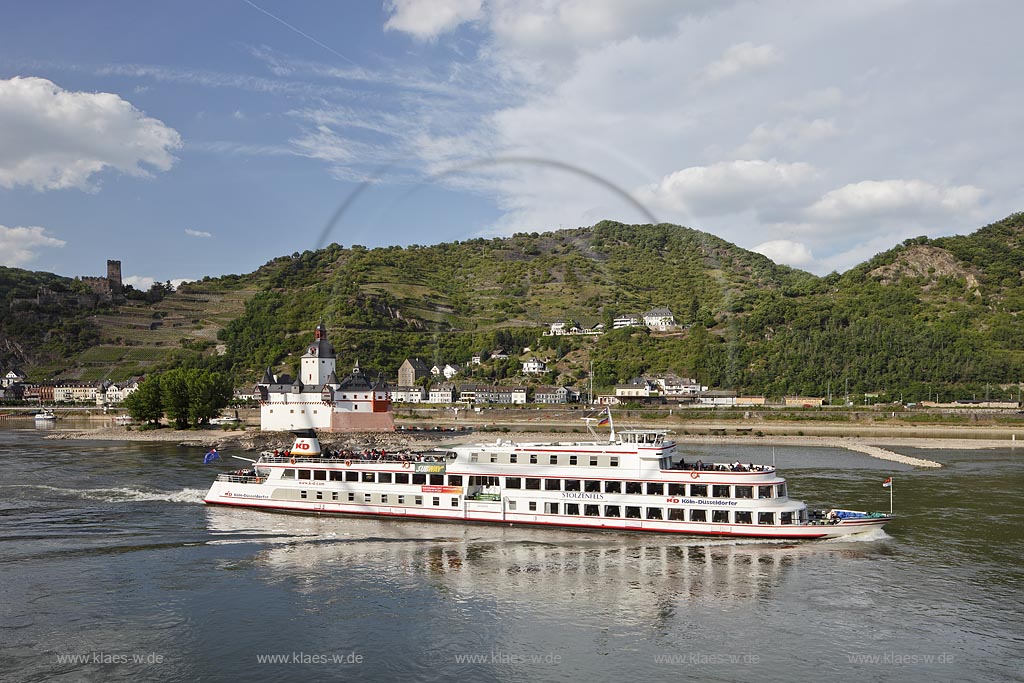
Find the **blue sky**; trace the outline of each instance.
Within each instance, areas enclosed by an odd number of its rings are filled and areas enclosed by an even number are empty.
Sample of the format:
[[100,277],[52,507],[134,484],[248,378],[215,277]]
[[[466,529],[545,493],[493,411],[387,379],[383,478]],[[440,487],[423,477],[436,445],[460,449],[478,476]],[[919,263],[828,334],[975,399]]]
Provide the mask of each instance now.
[[811,272],[841,271],[911,236],[966,233],[1024,207],[1021,177],[1024,63],[1015,52],[1024,8],[1018,1],[878,0],[803,2],[720,0],[422,0],[285,2],[278,0],[219,0],[212,2],[9,3],[0,20],[0,264],[69,275],[100,274],[108,258],[120,259],[129,282],[138,284],[251,271],[273,257],[316,247],[332,213],[358,191],[326,241],[370,246],[422,244],[592,224],[603,218],[646,223],[646,215],[700,229]]

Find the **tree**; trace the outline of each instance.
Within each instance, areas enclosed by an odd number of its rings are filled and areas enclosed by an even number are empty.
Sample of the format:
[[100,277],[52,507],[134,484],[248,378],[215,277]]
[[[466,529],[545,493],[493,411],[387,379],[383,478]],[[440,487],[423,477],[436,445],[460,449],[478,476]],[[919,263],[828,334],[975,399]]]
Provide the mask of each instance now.
[[163,410],[161,398],[160,375],[153,375],[140,382],[138,389],[125,399],[125,407],[134,420],[152,423],[158,423],[163,415]]

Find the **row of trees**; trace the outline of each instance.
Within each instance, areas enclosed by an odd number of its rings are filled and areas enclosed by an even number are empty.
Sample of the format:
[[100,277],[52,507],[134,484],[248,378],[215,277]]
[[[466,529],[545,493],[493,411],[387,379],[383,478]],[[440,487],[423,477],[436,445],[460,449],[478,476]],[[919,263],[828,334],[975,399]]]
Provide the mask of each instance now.
[[133,419],[149,423],[158,423],[164,416],[179,429],[208,423],[210,419],[217,416],[228,404],[233,394],[232,382],[223,373],[197,368],[178,368],[147,377],[139,386],[138,390],[129,396],[125,402],[126,409]]

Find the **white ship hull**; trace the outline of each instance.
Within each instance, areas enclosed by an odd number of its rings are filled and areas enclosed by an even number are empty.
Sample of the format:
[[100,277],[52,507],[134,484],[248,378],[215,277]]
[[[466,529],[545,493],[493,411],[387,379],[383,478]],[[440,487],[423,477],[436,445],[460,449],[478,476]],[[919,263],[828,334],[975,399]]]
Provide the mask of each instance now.
[[502,503],[494,504],[467,500],[460,509],[438,509],[356,504],[329,501],[289,502],[270,500],[263,484],[227,484],[217,481],[205,497],[205,503],[266,510],[318,515],[356,515],[455,522],[533,525],[573,529],[665,533],[756,538],[793,539],[815,539],[840,537],[882,528],[891,518],[846,521],[836,524],[751,525],[745,524],[723,524],[658,520],[630,520],[561,515],[509,512]]

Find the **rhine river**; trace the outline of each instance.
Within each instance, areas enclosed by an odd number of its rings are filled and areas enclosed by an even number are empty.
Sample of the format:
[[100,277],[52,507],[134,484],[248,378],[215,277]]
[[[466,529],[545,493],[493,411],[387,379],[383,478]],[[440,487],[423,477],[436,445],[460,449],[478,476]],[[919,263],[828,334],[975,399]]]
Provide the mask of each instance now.
[[[236,460],[202,466],[203,451],[168,444],[45,440],[33,427],[0,428],[0,680],[5,681],[588,681],[938,681],[1007,681],[1024,679],[1024,449],[898,451],[944,463],[938,470],[919,470],[829,448],[778,447],[773,454],[793,496],[810,504],[888,510],[887,476],[894,477],[897,520],[880,533],[852,541],[762,542],[341,518],[318,518],[204,506],[200,499],[216,473],[244,465]],[[772,448],[717,446],[727,460],[772,462]],[[712,447],[684,446],[685,453],[712,460]]]

